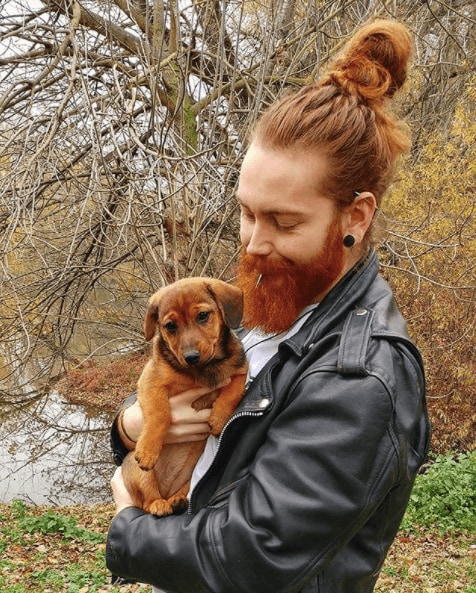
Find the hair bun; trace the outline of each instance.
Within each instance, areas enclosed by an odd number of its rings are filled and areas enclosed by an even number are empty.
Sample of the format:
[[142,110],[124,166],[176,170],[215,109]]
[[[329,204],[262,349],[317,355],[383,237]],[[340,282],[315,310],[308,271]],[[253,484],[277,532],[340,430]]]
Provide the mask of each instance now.
[[332,65],[324,84],[334,83],[341,87],[349,93],[370,101],[377,101],[392,97],[398,89],[402,87],[406,79],[408,63],[412,52],[412,39],[406,26],[395,21],[387,20],[377,20],[364,26],[353,36],[339,56]]

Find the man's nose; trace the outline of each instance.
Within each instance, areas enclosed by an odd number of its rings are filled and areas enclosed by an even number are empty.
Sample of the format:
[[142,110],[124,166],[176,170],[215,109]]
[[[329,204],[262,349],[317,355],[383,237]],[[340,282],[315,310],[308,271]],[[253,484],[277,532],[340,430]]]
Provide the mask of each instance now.
[[243,243],[247,253],[251,255],[268,255],[272,253],[273,247],[272,239],[264,227],[260,224],[255,222],[249,230],[247,235],[243,237]]

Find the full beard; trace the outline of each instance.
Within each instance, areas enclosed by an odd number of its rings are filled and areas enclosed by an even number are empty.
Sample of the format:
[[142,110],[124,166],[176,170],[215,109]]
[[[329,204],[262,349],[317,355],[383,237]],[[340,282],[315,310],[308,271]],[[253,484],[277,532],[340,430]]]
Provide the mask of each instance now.
[[335,220],[329,227],[323,250],[308,264],[297,264],[285,259],[275,260],[265,256],[255,256],[247,254],[243,251],[238,266],[236,284],[244,291],[244,302],[243,325],[247,328],[258,328],[267,333],[279,333],[289,329],[304,308],[326,294],[342,273],[344,266],[344,254],[343,237],[338,224]]

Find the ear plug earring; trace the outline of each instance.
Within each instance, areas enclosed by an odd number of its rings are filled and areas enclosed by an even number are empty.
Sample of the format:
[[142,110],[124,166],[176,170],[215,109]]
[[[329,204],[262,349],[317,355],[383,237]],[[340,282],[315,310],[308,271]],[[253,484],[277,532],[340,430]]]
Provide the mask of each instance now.
[[349,234],[344,237],[343,242],[344,246],[348,248],[352,247],[355,243],[355,238],[354,236]]

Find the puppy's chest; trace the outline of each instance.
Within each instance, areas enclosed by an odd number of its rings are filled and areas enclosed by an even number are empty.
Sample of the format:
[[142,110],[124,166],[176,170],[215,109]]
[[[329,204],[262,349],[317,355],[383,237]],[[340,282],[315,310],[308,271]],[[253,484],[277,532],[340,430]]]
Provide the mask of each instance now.
[[230,362],[231,361],[210,361],[204,365],[199,365],[187,368],[180,367],[174,371],[179,375],[178,382],[179,384],[183,380],[187,385],[187,387],[200,386],[213,388],[218,384],[233,374],[234,369]]

